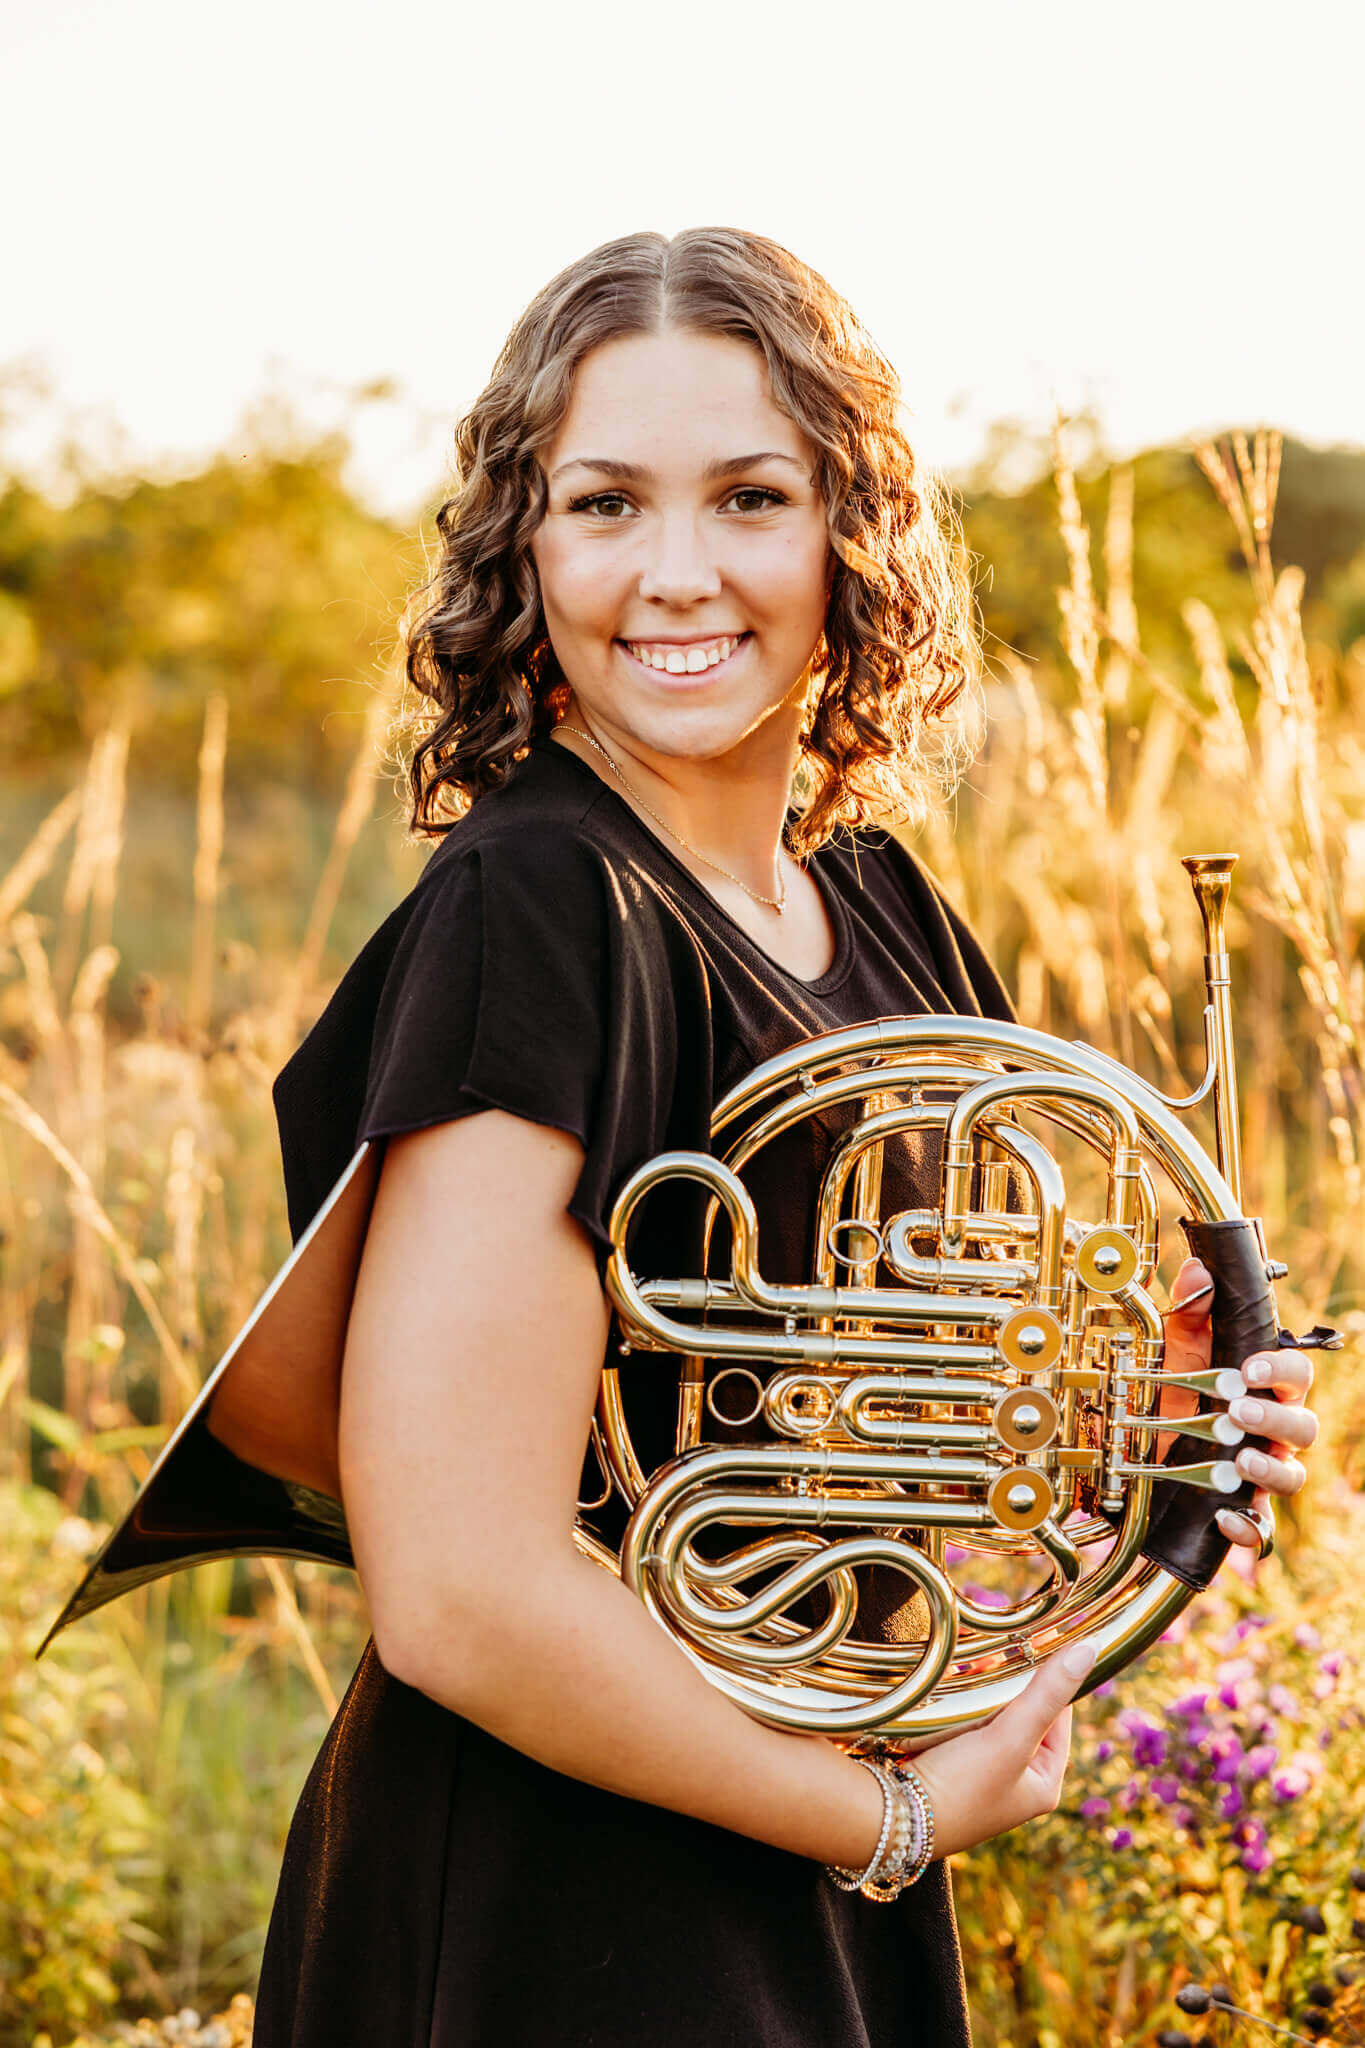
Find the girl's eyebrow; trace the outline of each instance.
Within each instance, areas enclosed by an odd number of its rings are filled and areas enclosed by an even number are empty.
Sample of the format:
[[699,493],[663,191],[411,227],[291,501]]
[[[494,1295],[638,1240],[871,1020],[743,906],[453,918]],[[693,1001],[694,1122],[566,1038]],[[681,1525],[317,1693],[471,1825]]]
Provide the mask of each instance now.
[[[558,467],[551,477],[552,482],[569,469],[581,467],[629,481],[650,482],[655,480],[654,473],[645,466],[611,458],[574,458]],[[777,461],[789,464],[804,472],[805,465],[789,455],[776,451],[762,451],[718,460],[708,463],[702,474],[705,481],[737,474],[766,461]]]

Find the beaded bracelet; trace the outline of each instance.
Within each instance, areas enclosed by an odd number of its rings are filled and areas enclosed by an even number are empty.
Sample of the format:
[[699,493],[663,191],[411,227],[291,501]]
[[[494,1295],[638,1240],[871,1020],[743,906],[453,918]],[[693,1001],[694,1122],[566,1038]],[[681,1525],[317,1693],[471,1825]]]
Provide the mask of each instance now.
[[903,1788],[892,1772],[871,1757],[860,1755],[853,1759],[877,1779],[883,1793],[883,1816],[877,1844],[866,1868],[860,1873],[838,1866],[826,1865],[826,1873],[838,1888],[848,1891],[864,1891],[869,1884],[876,1890],[885,1884],[888,1874],[898,1868],[906,1852],[907,1806]]
[[892,1772],[888,1772],[895,1789],[898,1813],[881,1865],[866,1877],[860,1888],[864,1896],[879,1903],[891,1903],[898,1897],[906,1882],[905,1872],[915,1858],[922,1838],[922,1824],[916,1810],[918,1799],[911,1789]]
[[903,1873],[913,1856],[917,1843],[917,1816],[907,1787],[893,1772],[888,1770],[896,1801],[897,1811],[884,1857],[879,1865],[865,1879],[860,1888],[864,1896],[877,1902],[888,1903],[896,1898],[903,1887]]
[[924,1780],[907,1759],[895,1759],[889,1763],[890,1770],[913,1800],[918,1811],[919,1824],[918,1839],[910,1853],[901,1875],[902,1887],[917,1882],[933,1859],[935,1832],[935,1816]]
[[881,1783],[884,1799],[883,1817],[876,1850],[862,1874],[835,1866],[826,1866],[828,1876],[841,1890],[858,1891],[875,1902],[892,1902],[902,1890],[919,1880],[933,1859],[936,1820],[925,1782],[909,1761],[882,1748],[880,1758],[857,1754],[853,1760],[862,1764]]

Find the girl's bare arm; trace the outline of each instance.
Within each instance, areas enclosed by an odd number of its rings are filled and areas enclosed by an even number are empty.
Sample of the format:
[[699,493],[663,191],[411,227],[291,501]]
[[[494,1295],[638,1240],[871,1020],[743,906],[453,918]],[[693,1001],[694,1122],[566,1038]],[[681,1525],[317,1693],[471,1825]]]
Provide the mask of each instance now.
[[[877,1844],[883,1796],[872,1778],[828,1740],[766,1728],[711,1686],[629,1590],[577,1553],[572,1540],[575,1499],[610,1316],[588,1237],[565,1210],[583,1159],[576,1138],[493,1109],[388,1141],[344,1352],[339,1456],[345,1508],[380,1659],[391,1673],[549,1767],[616,1793],[653,1803],[821,1861],[862,1868]],[[1054,1658],[985,1732],[953,1738],[919,1759],[936,1804],[938,1853],[949,1854],[1055,1807],[1066,1762],[1074,1678]]]

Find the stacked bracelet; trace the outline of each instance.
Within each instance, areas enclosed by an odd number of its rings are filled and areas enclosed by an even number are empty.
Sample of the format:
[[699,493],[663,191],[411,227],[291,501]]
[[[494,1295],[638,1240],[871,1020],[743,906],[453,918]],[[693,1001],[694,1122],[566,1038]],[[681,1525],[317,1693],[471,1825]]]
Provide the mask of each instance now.
[[906,1759],[889,1759],[889,1768],[915,1802],[920,1820],[920,1838],[904,1870],[902,1882],[905,1887],[917,1881],[934,1858],[935,1816],[925,1783],[922,1777]]
[[837,1866],[827,1866],[827,1874],[838,1888],[848,1891],[861,1891],[865,1885],[884,1878],[886,1858],[893,1847],[893,1837],[902,1807],[897,1781],[882,1765],[868,1757],[860,1756],[853,1759],[878,1780],[883,1794],[883,1816],[877,1844],[866,1868],[860,1873]]
[[841,1890],[856,1891],[877,1902],[891,1902],[909,1885],[917,1881],[933,1858],[934,1815],[923,1780],[908,1764],[859,1755],[854,1759],[876,1777],[883,1790],[883,1817],[877,1845],[866,1868],[861,1873],[830,1865],[826,1873]]

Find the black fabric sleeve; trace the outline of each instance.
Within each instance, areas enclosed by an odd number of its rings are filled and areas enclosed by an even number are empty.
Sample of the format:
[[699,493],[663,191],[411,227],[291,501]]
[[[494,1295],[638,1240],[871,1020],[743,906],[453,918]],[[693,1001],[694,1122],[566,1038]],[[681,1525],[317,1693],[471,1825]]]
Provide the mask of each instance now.
[[1004,983],[973,930],[931,878],[931,884],[940,906],[958,958],[983,1016],[997,1021],[1018,1022],[1017,1011]]
[[977,1014],[1000,1021],[1017,1022],[1017,1013],[1004,984],[966,918],[954,906],[930,869],[910,848],[889,834],[883,852],[896,886],[907,901],[934,960],[937,977],[952,1008],[959,1014]]
[[568,1208],[593,1239],[600,1271],[610,1248],[607,1220],[616,1189],[629,1171],[662,1148],[679,1127],[705,1144],[710,1108],[698,1089],[695,1064],[685,1059],[684,1100],[679,1104],[679,990],[658,902],[637,873],[581,838],[535,829],[484,840],[443,861],[425,880],[380,990],[358,1139],[394,1135],[492,1107],[571,1133],[584,1145],[584,1161]]

